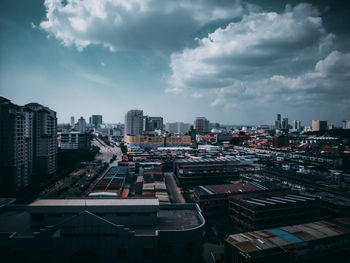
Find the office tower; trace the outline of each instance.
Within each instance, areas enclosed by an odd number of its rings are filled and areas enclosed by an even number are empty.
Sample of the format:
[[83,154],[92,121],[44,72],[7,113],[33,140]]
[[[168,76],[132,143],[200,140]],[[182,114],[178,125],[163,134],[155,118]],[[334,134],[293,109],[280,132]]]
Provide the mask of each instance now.
[[301,129],[301,122],[297,120],[294,120],[293,123],[293,130],[296,131],[300,131]]
[[127,112],[125,116],[124,136],[130,135],[133,136],[141,135],[143,130],[143,120],[144,122],[143,114],[143,110],[131,110]]
[[174,134],[184,134],[188,132],[190,128],[191,125],[187,123],[180,122],[177,122],[173,123],[167,123],[166,125],[166,129],[169,133]]
[[86,131],[86,122],[84,118],[82,117],[80,117],[78,121],[78,131],[82,133],[85,133]]
[[199,133],[205,133],[209,132],[209,121],[204,117],[197,117],[194,122],[194,129]]
[[54,173],[57,169],[57,121],[56,112],[44,106],[37,103],[30,103],[25,105],[25,108],[30,109],[33,113],[33,159],[34,167],[33,171],[37,177],[36,179],[41,179],[40,177]]
[[327,130],[327,121],[313,120],[312,121],[312,131],[318,131]]
[[90,122],[89,120],[90,125],[91,125],[95,128],[100,128],[100,127],[102,124],[102,115],[93,115],[89,118]]
[[275,129],[281,129],[281,115],[279,114],[277,114],[277,120],[275,122]]
[[29,110],[14,104],[6,98],[0,97],[0,195],[11,195],[16,191],[26,186],[30,183],[32,172],[32,141],[30,137],[27,140],[27,136],[30,136],[32,132],[32,114]]
[[71,130],[72,129],[74,129],[75,124],[75,120],[74,116],[71,116],[70,121]]
[[288,118],[283,118],[282,123],[282,129],[283,131],[288,132],[289,130]]
[[342,128],[345,129],[350,129],[350,120],[343,120],[343,124]]
[[148,131],[163,130],[163,118],[161,117],[156,117],[144,116],[143,119],[143,129],[144,131]]

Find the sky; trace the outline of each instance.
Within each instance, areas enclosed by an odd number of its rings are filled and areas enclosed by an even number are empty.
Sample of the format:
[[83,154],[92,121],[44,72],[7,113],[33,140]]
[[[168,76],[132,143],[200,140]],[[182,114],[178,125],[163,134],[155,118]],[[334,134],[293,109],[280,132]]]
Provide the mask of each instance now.
[[312,119],[326,120],[340,127],[342,119],[350,119],[350,4],[345,1],[316,0],[307,2],[274,0],[269,1],[219,0],[58,0],[38,0],[24,1],[2,0],[0,11],[0,94],[15,103],[21,105],[31,102],[37,102],[57,111],[58,122],[69,122],[71,116],[87,118],[93,114],[101,114],[105,122],[123,122],[125,113],[131,109],[143,109],[145,115],[162,116],[166,122],[182,121],[191,123],[197,116],[205,116],[212,122],[219,122],[223,124],[273,124],[277,113],[292,120],[302,120],[302,125],[310,126]]

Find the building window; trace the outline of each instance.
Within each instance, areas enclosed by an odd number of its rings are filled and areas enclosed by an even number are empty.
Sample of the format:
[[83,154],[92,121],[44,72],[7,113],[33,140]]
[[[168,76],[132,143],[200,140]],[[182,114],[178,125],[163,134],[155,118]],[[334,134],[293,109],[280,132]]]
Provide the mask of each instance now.
[[144,260],[148,260],[152,261],[154,258],[154,249],[152,248],[143,248],[143,258]]
[[51,250],[41,250],[40,253],[40,262],[43,263],[49,262],[53,262],[53,251]]
[[38,213],[33,213],[35,214],[31,214],[32,221],[37,222],[44,221],[44,214]]
[[128,249],[126,248],[118,248],[117,255],[117,259],[120,260],[128,260]]

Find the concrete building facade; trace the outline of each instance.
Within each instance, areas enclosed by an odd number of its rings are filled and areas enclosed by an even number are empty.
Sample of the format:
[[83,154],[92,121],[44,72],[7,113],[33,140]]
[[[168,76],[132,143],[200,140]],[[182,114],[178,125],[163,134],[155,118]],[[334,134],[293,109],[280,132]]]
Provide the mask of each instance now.
[[91,143],[91,135],[88,133],[84,133],[73,131],[69,132],[62,132],[60,135],[61,140],[60,141],[60,148],[63,149],[77,150],[78,149],[90,149]]
[[[205,221],[201,214],[199,207],[193,204],[159,205],[158,199],[92,199],[38,200],[27,206],[25,211],[18,211],[14,214],[19,220],[23,221],[20,228],[11,222],[0,226],[0,246],[5,253],[1,253],[0,258],[3,262],[19,261],[24,262],[92,262],[96,263],[109,262],[201,262],[203,247],[203,233]],[[5,217],[10,215],[5,212],[0,217]]]
[[318,131],[327,130],[327,121],[313,120],[312,121],[312,131]]
[[33,119],[33,139],[34,173],[39,177],[44,175],[48,175],[56,172],[57,168],[57,121],[56,112],[48,108],[36,103],[31,103],[24,106],[34,112]]
[[127,112],[125,116],[124,129],[124,136],[130,135],[133,136],[137,136],[142,134],[143,130],[143,111],[141,110],[131,110]]
[[209,121],[204,117],[197,117],[194,121],[194,128],[197,132],[201,134],[209,132]]

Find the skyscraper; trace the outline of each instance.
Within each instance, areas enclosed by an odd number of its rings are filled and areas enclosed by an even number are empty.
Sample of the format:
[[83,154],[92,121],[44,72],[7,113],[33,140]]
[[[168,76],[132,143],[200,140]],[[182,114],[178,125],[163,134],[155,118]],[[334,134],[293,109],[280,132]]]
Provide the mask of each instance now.
[[56,112],[44,106],[37,103],[30,103],[25,105],[25,108],[30,109],[33,113],[33,148],[34,172],[37,177],[38,181],[42,176],[51,174],[57,171],[57,121]]
[[296,131],[300,131],[301,129],[301,121],[295,120],[293,122],[293,130]]
[[283,118],[282,123],[282,129],[283,131],[288,132],[289,130],[288,118]]
[[82,117],[81,116],[78,120],[78,131],[82,133],[85,133],[86,131],[86,122],[84,118]]
[[209,121],[204,117],[197,117],[194,122],[194,130],[195,128],[198,133],[205,133],[209,132]]
[[312,131],[318,131],[327,130],[327,121],[313,120],[312,121]]
[[6,98],[0,97],[0,194],[4,195],[11,194],[20,189],[27,186],[31,180],[33,163],[32,162],[32,138],[30,137],[33,129],[32,122],[32,112],[29,110],[14,104]]
[[152,131],[159,130],[163,130],[163,118],[161,117],[156,117],[144,116],[143,130],[146,131]]
[[75,120],[74,116],[71,116],[70,121],[71,130],[72,129],[74,129],[75,124]]
[[281,129],[282,125],[281,124],[281,115],[279,114],[277,114],[277,120],[275,122],[275,129]]
[[102,124],[102,115],[92,115],[89,120],[90,120],[89,124],[93,126],[95,128],[100,128],[100,127]]
[[143,119],[144,121],[143,114],[143,110],[130,110],[126,113],[125,117],[124,128],[124,136],[130,135],[133,136],[141,135],[143,130]]

